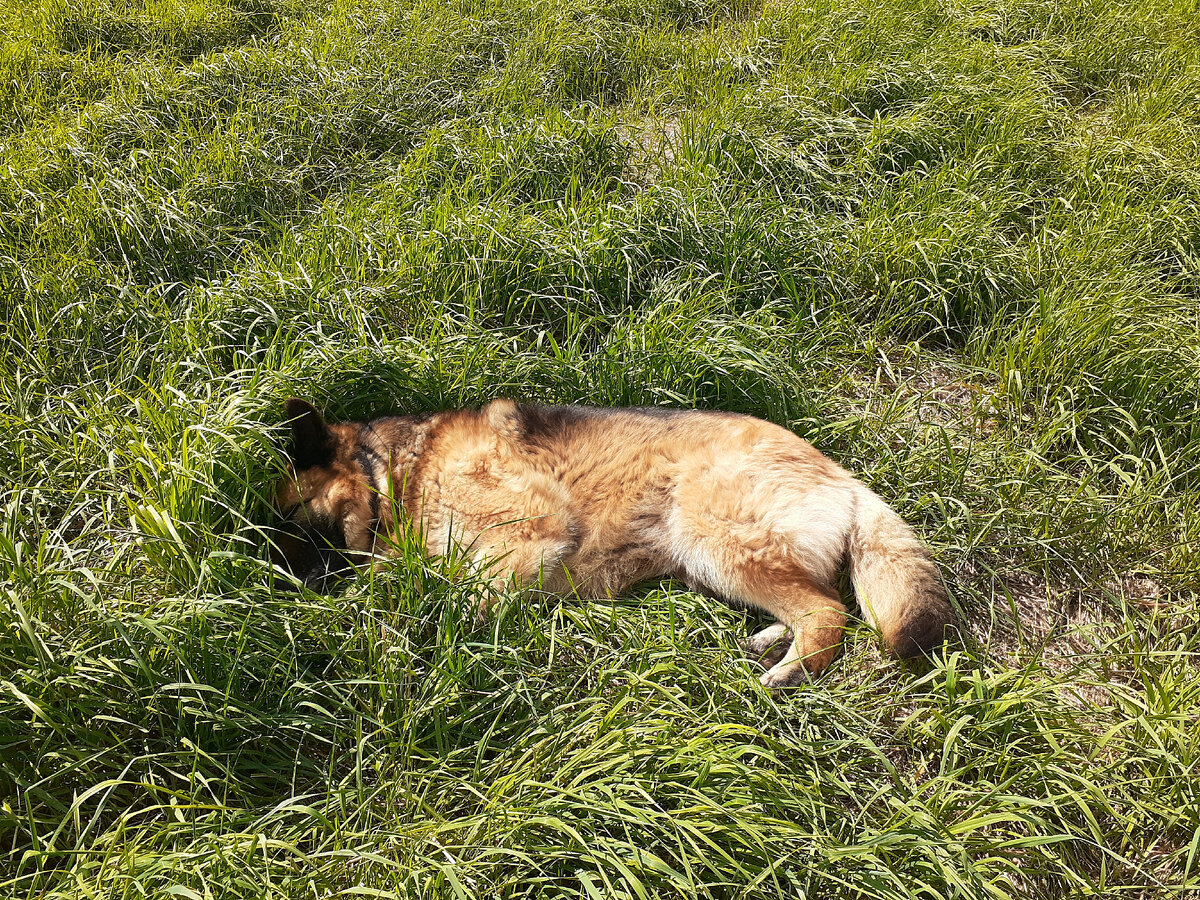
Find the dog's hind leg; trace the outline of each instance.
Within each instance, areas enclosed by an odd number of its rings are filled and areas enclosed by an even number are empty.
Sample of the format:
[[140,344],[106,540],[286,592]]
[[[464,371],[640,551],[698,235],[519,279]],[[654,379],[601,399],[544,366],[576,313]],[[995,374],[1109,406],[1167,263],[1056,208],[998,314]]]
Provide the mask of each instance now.
[[[760,679],[767,687],[782,687],[801,683],[809,674],[822,671],[833,661],[840,649],[847,611],[833,588],[819,585],[797,573],[788,572],[786,567],[752,568],[747,578],[740,579],[740,599],[774,615],[784,627],[792,632],[793,640],[782,655]],[[777,626],[772,626],[767,632],[778,640]]]
[[771,668],[786,654],[793,640],[792,632],[782,622],[777,622],[740,641],[741,648],[749,656],[753,657],[766,668]]
[[794,685],[804,680],[808,673],[817,673],[826,668],[840,652],[846,616],[845,608],[834,594],[815,590],[803,592],[786,599],[787,609],[783,614],[788,616],[795,638],[785,654],[760,679],[767,687],[781,687]]
[[[760,609],[774,616],[778,622],[748,639],[742,646],[771,668],[760,678],[767,687],[782,687],[801,683],[809,674],[821,672],[833,661],[840,649],[846,617],[846,609],[834,588],[811,577],[801,564],[788,557],[785,552],[772,553],[766,548],[751,552],[742,545],[727,542],[709,555],[694,553],[689,561],[697,570],[702,566],[708,570],[710,583],[715,581],[722,594],[730,600]],[[693,581],[700,581],[704,572],[684,572]],[[790,644],[785,638],[790,630],[792,637]]]

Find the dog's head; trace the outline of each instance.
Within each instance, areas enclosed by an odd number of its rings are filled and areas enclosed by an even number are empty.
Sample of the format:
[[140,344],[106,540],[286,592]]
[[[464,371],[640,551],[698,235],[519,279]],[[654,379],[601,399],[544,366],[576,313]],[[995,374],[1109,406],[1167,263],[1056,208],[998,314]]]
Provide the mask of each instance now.
[[354,423],[328,425],[319,411],[307,401],[293,398],[286,401],[286,412],[292,431],[288,448],[289,472],[275,487],[274,503],[283,521],[274,539],[274,561],[309,584],[320,586],[331,578],[351,570],[355,558],[365,559],[373,547],[377,499],[375,487],[368,483],[362,464],[362,427]]

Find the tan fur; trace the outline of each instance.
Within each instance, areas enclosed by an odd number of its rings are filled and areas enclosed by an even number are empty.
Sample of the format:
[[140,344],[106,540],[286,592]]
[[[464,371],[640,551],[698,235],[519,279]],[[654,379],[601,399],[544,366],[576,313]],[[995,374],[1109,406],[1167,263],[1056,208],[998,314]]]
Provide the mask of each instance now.
[[717,412],[529,406],[500,399],[481,409],[328,426],[304,401],[289,401],[289,415],[295,420],[294,477],[280,482],[276,503],[299,526],[339,534],[350,553],[376,555],[405,520],[420,525],[428,554],[439,555],[454,545],[488,571],[496,584],[541,582],[548,590],[598,597],[615,595],[646,579],[672,575],[701,590],[767,611],[780,622],[751,639],[747,649],[773,663],[762,679],[769,687],[790,684],[829,665],[839,652],[846,611],[834,586],[838,570],[848,561],[864,615],[902,655],[915,655],[938,646],[953,616],[935,566],[914,534],[876,495],[805,441],[778,426],[751,417]]

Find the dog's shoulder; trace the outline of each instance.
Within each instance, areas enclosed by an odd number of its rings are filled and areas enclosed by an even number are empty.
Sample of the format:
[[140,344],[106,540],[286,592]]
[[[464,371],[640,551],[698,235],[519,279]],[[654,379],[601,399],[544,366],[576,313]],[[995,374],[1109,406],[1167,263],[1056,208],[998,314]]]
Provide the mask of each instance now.
[[480,411],[480,418],[491,430],[512,448],[534,450],[552,450],[559,446],[581,427],[594,423],[604,415],[604,410],[583,406],[550,405],[519,402],[502,397],[492,401]]

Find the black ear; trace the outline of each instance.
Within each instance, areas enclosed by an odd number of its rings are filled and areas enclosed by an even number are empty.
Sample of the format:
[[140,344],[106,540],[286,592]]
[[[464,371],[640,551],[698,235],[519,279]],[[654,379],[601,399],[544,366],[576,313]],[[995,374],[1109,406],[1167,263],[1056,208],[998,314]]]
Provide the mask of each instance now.
[[333,461],[334,442],[333,436],[320,412],[308,402],[297,398],[290,398],[285,403],[286,416],[292,423],[292,442],[288,454],[297,470],[327,465]]

